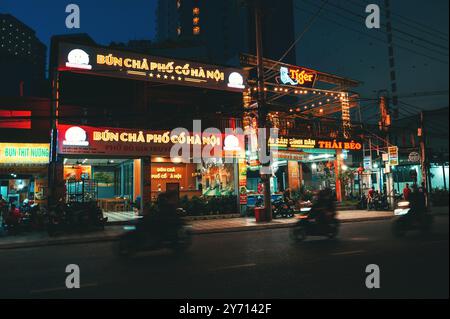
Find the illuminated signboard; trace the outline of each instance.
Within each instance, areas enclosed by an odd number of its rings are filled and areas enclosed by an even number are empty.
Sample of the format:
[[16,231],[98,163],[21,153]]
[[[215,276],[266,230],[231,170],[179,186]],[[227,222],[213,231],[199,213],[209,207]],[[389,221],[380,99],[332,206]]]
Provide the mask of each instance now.
[[22,143],[0,143],[0,164],[45,164],[49,163],[49,152],[50,148],[49,144]]
[[108,155],[131,156],[169,155],[172,147],[176,144],[187,145],[192,149],[197,145],[202,156],[208,156],[208,154],[202,154],[205,147],[212,152],[208,153],[212,157],[217,156],[235,158],[245,158],[245,153],[244,140],[243,135],[207,134],[189,134],[171,135],[171,131],[152,131],[136,129],[101,127],[79,126],[60,124],[58,126],[58,154],[87,155]]
[[390,166],[394,166],[399,164],[398,147],[396,146],[391,146],[393,147],[388,147],[389,160],[389,164]]
[[317,77],[317,73],[305,68],[299,67],[291,67],[282,66],[280,69],[280,73],[279,78],[277,78],[278,83],[288,85],[305,87],[312,88],[314,84]]
[[193,86],[197,87],[229,91],[242,92],[246,86],[246,77],[243,71],[239,69],[225,67],[205,64],[195,62],[162,57],[151,56],[106,48],[80,45],[65,43],[59,43],[58,68],[61,71],[68,71],[114,77],[167,83],[177,85]]
[[269,137],[269,147],[274,147],[292,150],[301,149],[331,149],[354,150],[361,150],[363,145],[359,142],[356,142],[352,140],[328,140],[322,139],[300,138],[296,138],[280,137],[276,139]]

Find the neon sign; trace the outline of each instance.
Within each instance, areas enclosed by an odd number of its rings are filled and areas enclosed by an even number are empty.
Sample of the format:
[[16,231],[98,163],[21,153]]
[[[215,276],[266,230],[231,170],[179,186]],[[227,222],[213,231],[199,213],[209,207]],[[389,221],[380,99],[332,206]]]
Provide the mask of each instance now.
[[317,74],[309,70],[299,67],[292,67],[290,68],[283,66],[280,69],[280,73],[279,80],[283,84],[296,86],[309,87],[313,87],[317,76]]

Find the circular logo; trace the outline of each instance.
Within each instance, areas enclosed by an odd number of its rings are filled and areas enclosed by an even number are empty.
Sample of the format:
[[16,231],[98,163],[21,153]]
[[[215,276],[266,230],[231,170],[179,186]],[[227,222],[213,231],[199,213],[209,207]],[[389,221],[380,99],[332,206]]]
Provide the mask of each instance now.
[[420,157],[419,153],[415,152],[411,152],[408,157],[408,160],[411,162],[418,162],[420,161]]
[[65,139],[63,142],[64,145],[73,146],[87,146],[90,144],[87,140],[87,135],[84,129],[80,128],[81,127],[73,126],[75,127],[71,127],[66,131],[65,135]]
[[228,87],[236,88],[243,89],[246,87],[243,84],[244,80],[242,75],[237,72],[232,72],[229,76],[228,82],[229,80]]
[[89,63],[89,55],[84,51],[80,49],[74,49],[69,52],[68,57],[67,56],[68,61],[66,64],[67,67],[75,68],[88,69],[88,70],[92,69],[92,67]]
[[239,144],[239,140],[236,136],[232,135],[229,135],[225,138],[224,143],[224,150],[227,151],[240,151],[241,149],[240,145]]

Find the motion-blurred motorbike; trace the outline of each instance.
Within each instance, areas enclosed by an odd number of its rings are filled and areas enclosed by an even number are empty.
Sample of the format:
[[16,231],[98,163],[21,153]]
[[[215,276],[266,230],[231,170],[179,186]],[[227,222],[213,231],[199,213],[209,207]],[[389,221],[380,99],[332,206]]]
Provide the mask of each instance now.
[[334,217],[330,217],[330,222],[325,223],[321,223],[317,221],[313,216],[312,218],[314,212],[312,207],[306,207],[301,209],[301,212],[299,216],[299,220],[291,230],[291,238],[295,241],[300,242],[304,240],[309,236],[324,236],[330,239],[335,238],[338,234],[340,225],[340,221]]
[[123,257],[130,257],[141,251],[150,251],[164,249],[169,249],[177,253],[181,253],[187,250],[192,245],[191,231],[190,227],[183,221],[181,221],[175,225],[168,227],[164,227],[163,231],[154,228],[153,231],[144,226],[142,222],[134,225],[124,227],[125,232],[119,239],[115,246],[115,251],[118,256]]
[[425,211],[419,213],[414,211],[414,208],[409,201],[399,201],[396,206],[396,208],[394,211],[395,218],[392,228],[393,234],[397,237],[401,237],[405,236],[407,232],[417,230],[427,234],[431,230],[434,220],[433,216],[429,214]]

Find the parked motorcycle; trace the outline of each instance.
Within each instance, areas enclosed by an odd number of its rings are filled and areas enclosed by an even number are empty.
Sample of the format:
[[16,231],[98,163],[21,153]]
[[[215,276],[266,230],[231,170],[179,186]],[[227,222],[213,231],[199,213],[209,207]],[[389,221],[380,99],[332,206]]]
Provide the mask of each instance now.
[[103,230],[108,218],[103,216],[103,211],[97,206],[96,202],[80,203],[75,202],[66,204],[60,203],[51,208],[48,217],[47,231],[50,236],[55,236],[62,233],[83,232],[93,230]]
[[180,222],[179,224],[167,229],[163,233],[159,232],[156,234],[145,227],[140,223],[130,226],[125,226],[126,233],[121,236],[115,246],[115,253],[121,257],[130,257],[141,251],[150,251],[164,249],[169,249],[177,253],[181,253],[187,250],[192,243],[190,227],[183,222]]
[[309,236],[323,236],[327,237],[331,239],[335,238],[338,234],[340,225],[340,221],[336,218],[332,218],[330,223],[318,223],[315,218],[312,217],[313,213],[313,208],[309,207],[306,207],[301,209],[299,220],[296,224],[291,231],[291,236],[293,240],[299,242],[305,240]]
[[430,231],[434,220],[433,216],[425,212],[421,212],[420,214],[417,214],[409,201],[401,201],[397,203],[397,207],[394,211],[394,215],[397,216],[393,224],[392,228],[393,234],[397,237],[401,237],[405,236],[407,232],[417,230],[426,233]]
[[279,199],[272,202],[272,215],[274,219],[279,218],[292,218],[294,215],[294,207],[293,203],[284,201],[283,199]]

